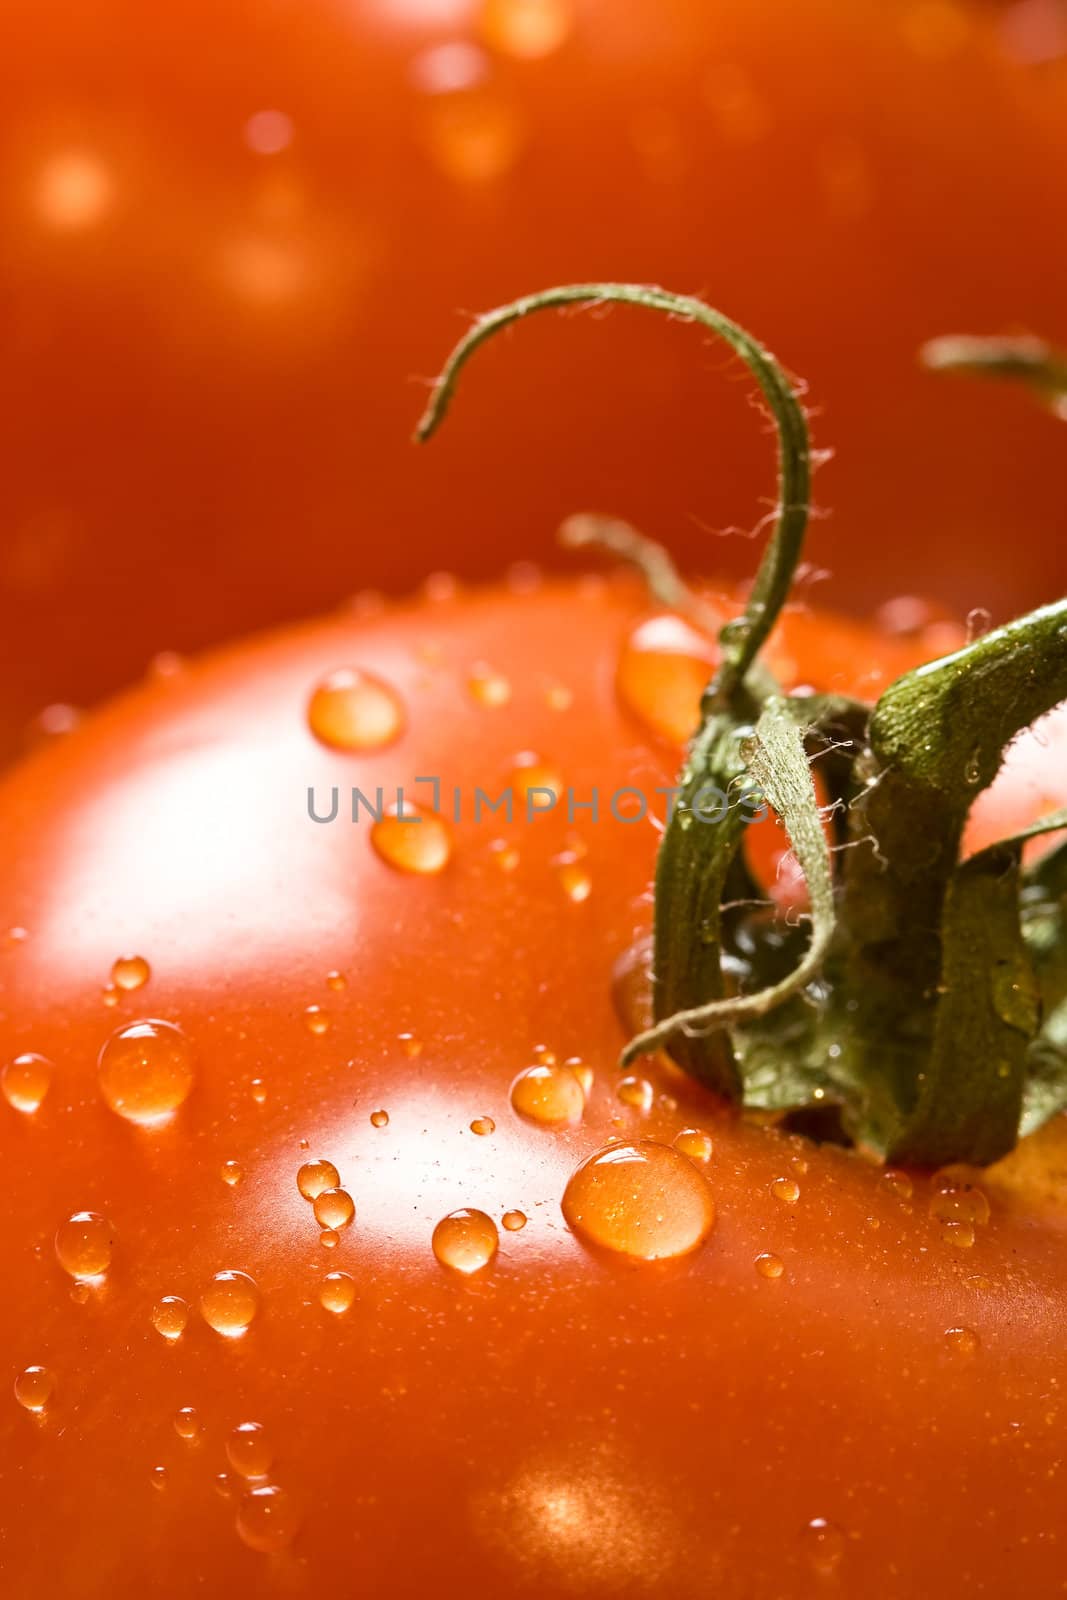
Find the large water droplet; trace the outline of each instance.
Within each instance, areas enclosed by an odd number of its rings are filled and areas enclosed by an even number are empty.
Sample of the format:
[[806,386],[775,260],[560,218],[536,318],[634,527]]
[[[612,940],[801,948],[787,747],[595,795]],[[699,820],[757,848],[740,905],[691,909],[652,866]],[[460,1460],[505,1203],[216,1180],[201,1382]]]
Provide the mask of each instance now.
[[784,1272],[784,1263],[779,1256],[771,1252],[761,1252],[755,1259],[755,1268],[758,1274],[767,1280],[775,1280],[781,1278]]
[[256,1551],[269,1554],[284,1550],[292,1541],[299,1527],[298,1511],[289,1493],[277,1485],[258,1485],[245,1492],[237,1513],[236,1525],[239,1536],[246,1545]]
[[297,1185],[300,1193],[306,1200],[314,1202],[325,1190],[337,1188],[340,1182],[339,1173],[335,1165],[325,1158],[317,1158],[301,1165],[297,1174]]
[[51,1084],[53,1072],[52,1063],[44,1056],[31,1052],[20,1055],[5,1065],[0,1082],[4,1096],[13,1108],[25,1114],[36,1113],[43,1101]]
[[432,1238],[432,1248],[437,1259],[444,1266],[464,1274],[471,1274],[486,1266],[493,1259],[498,1247],[498,1232],[491,1218],[479,1210],[461,1209],[446,1216],[435,1227]]
[[323,1308],[335,1314],[342,1314],[350,1309],[355,1297],[355,1282],[349,1274],[339,1271],[327,1274],[323,1281],[320,1291],[320,1302]]
[[394,742],[403,731],[405,723],[404,707],[397,693],[381,679],[355,668],[346,668],[333,672],[319,683],[313,692],[308,707],[308,720],[311,731],[319,741],[330,748],[351,752],[378,750]]
[[551,1062],[544,1062],[520,1072],[511,1085],[510,1099],[513,1109],[524,1119],[541,1126],[556,1126],[578,1123],[584,1110],[585,1098],[580,1080],[569,1067]]
[[373,845],[382,860],[398,871],[418,875],[434,875],[444,870],[450,860],[452,849],[450,832],[445,822],[435,814],[414,805],[405,798],[402,815],[396,806],[373,824],[370,837]]
[[186,1099],[194,1083],[194,1058],[189,1042],[179,1028],[165,1021],[148,1019],[132,1022],[111,1035],[102,1048],[98,1062],[99,1084],[110,1108],[128,1120],[144,1125],[157,1124],[169,1118]]
[[149,979],[151,971],[148,961],[140,955],[124,955],[115,960],[111,970],[111,981],[118,990],[132,991],[142,987]]
[[42,1412],[51,1401],[56,1387],[56,1379],[52,1371],[44,1366],[35,1365],[27,1368],[16,1377],[14,1387],[15,1396],[20,1405],[33,1412]]
[[241,1271],[227,1270],[216,1274],[201,1296],[199,1302],[201,1314],[210,1327],[224,1337],[235,1338],[242,1336],[249,1328],[260,1307],[260,1293],[253,1279]]
[[273,1460],[273,1451],[269,1437],[262,1424],[255,1422],[242,1422],[232,1429],[226,1440],[226,1454],[232,1468],[244,1478],[261,1478],[268,1472]]
[[710,678],[718,654],[710,641],[676,616],[661,616],[642,623],[630,636],[622,650],[615,683],[621,704],[649,731],[675,745],[682,745],[691,737],[699,723],[701,699]]
[[794,1179],[782,1176],[773,1180],[771,1186],[771,1192],[777,1200],[786,1205],[793,1205],[798,1201],[800,1194],[800,1186]]
[[180,1338],[187,1326],[189,1315],[189,1307],[183,1299],[177,1296],[168,1295],[161,1298],[154,1306],[151,1315],[152,1324],[165,1339],[172,1342]]
[[568,1182],[561,1205],[565,1219],[580,1236],[614,1252],[647,1261],[676,1258],[695,1250],[707,1238],[715,1218],[715,1205],[706,1179],[690,1161],[671,1147],[651,1141],[611,1144],[584,1161]]
[[92,1211],[83,1211],[74,1214],[60,1225],[55,1238],[55,1253],[60,1265],[74,1278],[85,1280],[101,1279],[111,1266],[115,1232],[105,1217]]
[[224,1162],[220,1170],[222,1181],[232,1188],[241,1182],[243,1177],[243,1169],[238,1161],[231,1159]]
[[324,1190],[314,1199],[313,1208],[316,1220],[323,1229],[335,1231],[344,1228],[350,1224],[355,1214],[355,1207],[351,1196],[345,1189],[337,1187]]

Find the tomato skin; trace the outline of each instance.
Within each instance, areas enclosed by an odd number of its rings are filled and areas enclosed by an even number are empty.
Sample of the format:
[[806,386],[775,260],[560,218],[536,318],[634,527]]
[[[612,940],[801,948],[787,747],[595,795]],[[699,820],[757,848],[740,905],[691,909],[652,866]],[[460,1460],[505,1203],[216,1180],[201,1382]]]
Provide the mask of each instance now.
[[[614,685],[619,647],[648,608],[634,584],[603,581],[477,592],[359,622],[336,618],[242,645],[132,693],[11,774],[0,790],[0,904],[28,934],[4,947],[0,1059],[35,1049],[55,1062],[53,1087],[32,1117],[0,1104],[0,1340],[10,1378],[33,1363],[56,1372],[56,1398],[39,1421],[10,1400],[0,1405],[4,1575],[11,1591],[98,1597],[347,1592],[355,1571],[368,1593],[706,1596],[868,1594],[893,1599],[1059,1593],[1064,1567],[1057,1543],[1064,1436],[1065,1215],[1032,1182],[988,1175],[992,1215],[967,1251],[951,1246],[929,1214],[930,1180],[916,1175],[908,1198],[862,1159],[739,1121],[666,1066],[648,1069],[662,1095],[644,1115],[618,1101],[614,1061],[623,1036],[610,997],[612,964],[646,922],[656,831],[549,814],[510,829],[460,821],[444,873],[397,874],[371,848],[365,823],[317,825],[306,817],[306,787],[410,783],[418,773],[495,791],[531,751],[577,791],[671,783],[677,756],[621,710]],[[649,1265],[590,1254],[562,1222],[559,1200],[571,1171],[612,1136],[670,1141],[685,1126],[709,1130],[716,1219],[708,1244],[685,1260]],[[167,1127],[138,1129],[107,1109],[96,1087],[95,1057],[112,1030],[142,1015],[177,1023],[197,1053],[195,1088]],[[301,1527],[289,1551],[268,1557],[245,1547],[214,1484],[232,1427],[260,1421],[275,1444],[270,1478],[299,1501]],[[380,754],[345,757],[315,744],[305,722],[310,690],[340,666],[368,667],[399,692],[408,730]],[[594,1067],[594,1085],[580,1125],[539,1130],[513,1116],[507,1087],[541,1044]],[[433,1259],[433,1226],[461,1206],[528,1216],[482,1273],[460,1279]],[[109,1218],[116,1242],[108,1281],[78,1305],[51,1247],[59,1223],[84,1208]],[[324,1249],[295,1175],[315,1155],[334,1161],[357,1209],[335,1249]],[[195,1309],[213,1274],[250,1273],[263,1303],[244,1339],[220,1340]],[[838,687],[852,656],[828,620],[797,664],[807,680]],[[152,1305],[170,1293],[192,1307],[187,1332],[170,1346],[150,1324]],[[570,900],[552,860],[579,835],[592,893]],[[112,962],[135,951],[151,964],[147,984],[103,1003]],[[481,661],[509,682],[511,701],[491,708],[470,695],[469,670]],[[352,1310],[335,1317],[318,1304],[321,1279],[341,1269],[357,1283]],[[172,1419],[185,1406],[200,1413],[199,1442],[179,1438]],[[509,873],[488,846],[499,831],[519,852]],[[753,1267],[767,1252],[784,1262],[774,1282]],[[970,1355],[945,1338],[954,1327],[976,1335]],[[791,1205],[771,1188],[784,1175],[801,1190]],[[309,1005],[328,1014],[326,1032],[308,1028]],[[219,1175],[234,1160],[244,1175],[232,1188]],[[870,661],[890,647],[866,635]]]
[[[1048,265],[1067,256],[1061,173],[1067,153],[1065,60],[1030,67],[1010,58],[986,7],[933,0],[573,0],[574,28],[555,53],[530,61],[487,46],[481,4],[308,0],[252,22],[241,0],[159,0],[148,31],[133,0],[7,0],[0,120],[5,155],[0,295],[18,325],[5,350],[7,469],[0,484],[0,749],[19,750],[27,722],[52,700],[84,706],[132,680],[159,649],[191,650],[331,604],[359,586],[404,590],[437,563],[475,578],[497,569],[496,531],[506,518],[512,551],[550,561],[557,521],[587,505],[624,516],[671,543],[687,567],[750,570],[750,546],[706,530],[751,526],[771,490],[769,449],[729,365],[686,330],[626,316],[546,321],[487,358],[446,436],[415,466],[408,443],[423,388],[470,313],[555,282],[632,277],[702,294],[753,330],[808,386],[818,444],[837,452],[816,488],[833,517],[813,527],[810,558],[834,574],[834,604],[864,606],[914,588],[1006,616],[1059,594],[1063,577],[1062,445],[1057,425],[1020,394],[936,379],[917,367],[918,344],[941,332],[1030,330],[1064,341],[1062,286]],[[490,105],[504,103],[522,134],[495,176],[465,180],[440,162],[441,99],[417,86],[427,52],[452,43],[483,54]],[[102,165],[103,203],[56,224],[53,190],[68,161]],[[271,156],[248,146],[247,121],[270,107],[291,118],[292,143]]]

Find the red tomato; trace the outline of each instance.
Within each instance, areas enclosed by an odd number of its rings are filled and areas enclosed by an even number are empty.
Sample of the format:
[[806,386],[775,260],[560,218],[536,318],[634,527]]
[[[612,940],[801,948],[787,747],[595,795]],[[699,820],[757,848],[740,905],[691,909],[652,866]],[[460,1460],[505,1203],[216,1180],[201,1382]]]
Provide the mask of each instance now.
[[1005,617],[1062,590],[1064,533],[1060,434],[1020,396],[936,379],[917,369],[916,348],[935,333],[1027,329],[1067,340],[1058,263],[1067,257],[1065,59],[1043,59],[986,6],[923,0],[310,0],[254,13],[238,0],[156,0],[149,23],[134,0],[7,0],[0,72],[3,173],[4,471],[0,479],[0,726],[7,751],[50,700],[85,705],[137,676],[159,649],[188,650],[330,605],[358,587],[410,587],[435,563],[471,576],[497,571],[500,546],[548,560],[557,521],[587,505],[629,516],[695,568],[747,572],[750,545],[706,531],[748,525],[767,480],[767,457],[730,366],[691,336],[623,316],[543,323],[496,356],[508,388],[483,371],[448,436],[416,471],[406,443],[425,378],[468,314],[549,282],[644,278],[709,295],[808,379],[818,442],[837,451],[818,488],[835,515],[816,528],[810,555],[835,578],[834,603],[861,607],[916,590]]
[[[665,1063],[621,1083],[614,1064],[626,1033],[612,1000],[612,968],[646,926],[656,828],[612,820],[610,796],[672,783],[678,751],[648,726],[664,699],[640,700],[641,663],[619,657],[648,610],[634,585],[596,580],[438,597],[367,620],[334,619],[233,648],[128,695],[12,772],[0,791],[0,899],[6,914],[0,1055],[8,1104],[0,1104],[0,1344],[15,1392],[0,1409],[5,1591],[71,1597],[389,1594],[776,1598],[1052,1595],[1062,1588],[1065,1267],[1062,1120],[988,1174],[888,1175],[858,1157],[734,1117]],[[828,688],[904,664],[901,645],[823,619],[779,640],[798,677]],[[529,820],[473,819],[473,794],[507,786],[561,797]],[[437,816],[409,829],[383,813],[398,784],[426,808],[438,776]],[[351,787],[384,791],[382,823],[347,820]],[[308,818],[308,785],[323,815],[336,784],[341,814],[329,825]],[[603,813],[565,813],[597,786]],[[647,669],[670,695],[662,658]]]

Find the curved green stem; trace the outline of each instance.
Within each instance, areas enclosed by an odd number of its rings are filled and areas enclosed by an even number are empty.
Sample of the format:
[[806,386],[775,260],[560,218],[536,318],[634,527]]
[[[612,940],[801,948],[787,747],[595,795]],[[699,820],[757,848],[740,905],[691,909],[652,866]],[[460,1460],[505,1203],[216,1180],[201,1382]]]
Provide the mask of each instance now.
[[577,304],[626,303],[699,324],[726,342],[747,365],[769,406],[776,425],[779,444],[777,522],[742,617],[727,625],[720,635],[722,659],[713,688],[715,697],[725,704],[743,682],[786,601],[803,542],[810,508],[811,451],[806,420],[794,389],[776,359],[743,328],[697,298],[675,294],[655,286],[609,283],[592,283],[558,287],[524,297],[480,317],[453,350],[435,384],[414,436],[420,443],[429,439],[443,420],[453,396],[461,370],[477,349],[503,328],[535,312]]

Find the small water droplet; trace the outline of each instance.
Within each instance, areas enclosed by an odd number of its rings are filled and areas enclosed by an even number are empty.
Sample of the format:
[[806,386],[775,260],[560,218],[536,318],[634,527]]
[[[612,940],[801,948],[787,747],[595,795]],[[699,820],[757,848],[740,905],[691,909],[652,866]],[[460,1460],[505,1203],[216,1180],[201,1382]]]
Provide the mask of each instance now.
[[533,812],[552,809],[564,791],[563,781],[558,772],[533,752],[522,752],[516,758],[511,783],[517,810]]
[[491,1117],[485,1116],[480,1116],[471,1121],[470,1127],[470,1131],[479,1136],[487,1136],[492,1134],[495,1130],[495,1122]]
[[322,1230],[320,1234],[320,1245],[324,1248],[332,1250],[337,1247],[340,1241],[340,1236],[338,1232],[332,1229],[327,1228]]
[[567,1067],[544,1061],[519,1073],[511,1085],[510,1102],[516,1113],[528,1121],[541,1126],[572,1125],[580,1121],[584,1108],[585,1098],[579,1078]]
[[845,1538],[842,1532],[836,1525],[821,1517],[815,1517],[809,1522],[801,1534],[801,1540],[804,1556],[812,1570],[821,1576],[830,1576],[838,1567],[845,1551]]
[[566,862],[558,868],[558,878],[565,895],[573,903],[580,904],[588,900],[593,888],[591,874],[578,862]]
[[673,1140],[674,1148],[690,1159],[702,1162],[710,1161],[713,1152],[713,1142],[711,1136],[706,1131],[695,1128],[685,1128]]
[[151,1315],[152,1324],[162,1337],[172,1342],[180,1338],[187,1326],[189,1315],[189,1308],[186,1302],[178,1296],[168,1295],[161,1298],[154,1306]]
[[929,1203],[929,1215],[941,1223],[963,1223],[981,1226],[988,1222],[990,1214],[989,1201],[982,1189],[967,1180],[950,1173],[936,1174],[933,1181],[934,1187]]
[[14,1109],[25,1114],[33,1114],[40,1108],[50,1087],[53,1074],[52,1064],[45,1056],[32,1052],[28,1052],[18,1056],[5,1065],[0,1081],[5,1098]]
[[992,616],[989,610],[983,607],[975,607],[968,612],[966,620],[967,636],[967,643],[971,644],[985,636],[989,631],[992,625]]
[[268,1435],[262,1424],[251,1421],[240,1423],[232,1429],[226,1440],[226,1453],[230,1466],[245,1479],[261,1478],[267,1474],[273,1461],[273,1449]]
[[87,1281],[78,1280],[71,1286],[70,1297],[72,1302],[79,1305],[87,1304],[91,1296],[91,1286]]
[[243,1170],[239,1162],[232,1159],[224,1162],[220,1170],[220,1175],[223,1182],[232,1187],[240,1183],[243,1177]]
[[421,1041],[413,1034],[409,1032],[405,1032],[398,1035],[398,1043],[404,1054],[410,1059],[417,1058],[422,1052],[423,1046]]
[[314,1199],[313,1208],[315,1219],[323,1229],[336,1231],[348,1226],[354,1218],[355,1208],[351,1195],[343,1188],[335,1187],[324,1190]]
[[114,1243],[114,1230],[105,1217],[93,1211],[82,1211],[72,1215],[58,1229],[55,1239],[55,1253],[60,1265],[74,1278],[84,1280],[95,1280],[103,1278],[111,1264]]
[[520,855],[518,849],[503,839],[496,839],[491,841],[488,848],[492,859],[498,868],[505,873],[510,873],[516,870],[520,861]]
[[174,1419],[174,1426],[178,1436],[187,1442],[193,1443],[199,1440],[203,1431],[202,1422],[196,1410],[191,1407],[183,1407],[177,1413]]
[[202,1317],[214,1331],[227,1338],[238,1338],[247,1332],[260,1307],[260,1294],[257,1286],[251,1277],[241,1271],[227,1270],[215,1274],[200,1298],[199,1304]]
[[786,1177],[778,1177],[771,1183],[771,1191],[775,1198],[785,1205],[793,1205],[798,1201],[800,1194],[799,1184],[793,1179]]
[[958,1326],[947,1329],[944,1336],[947,1346],[953,1354],[964,1357],[972,1357],[977,1353],[980,1347],[979,1336],[970,1328],[963,1326]]
[[372,844],[383,861],[398,871],[415,875],[434,875],[444,870],[450,860],[452,851],[451,835],[445,822],[437,815],[413,804],[405,798],[402,816],[399,807],[394,807],[373,824],[370,835]]
[[161,1491],[167,1487],[167,1472],[165,1467],[161,1465],[153,1466],[150,1476],[150,1481],[152,1485],[157,1491]]
[[640,1076],[630,1075],[622,1078],[617,1085],[617,1098],[626,1105],[643,1113],[647,1113],[651,1108],[654,1096],[653,1086],[648,1080]]
[[318,1004],[311,1004],[305,1008],[305,1023],[309,1031],[318,1036],[324,1035],[329,1029],[331,1024],[330,1016]]
[[571,689],[561,683],[551,683],[546,686],[545,693],[546,703],[552,711],[562,712],[568,710],[573,703],[574,695]]
[[484,663],[479,663],[472,670],[468,683],[469,692],[474,700],[483,707],[496,708],[507,704],[511,697],[511,686],[507,679]]
[[15,1397],[20,1405],[33,1412],[41,1412],[48,1406],[55,1392],[56,1380],[52,1371],[44,1366],[34,1365],[27,1368],[16,1377],[14,1387]]
[[405,727],[404,707],[397,693],[381,679],[354,667],[332,672],[315,687],[308,705],[308,722],[312,733],[321,743],[333,749],[349,752],[380,750],[399,738]]
[[111,970],[111,981],[118,990],[132,991],[140,988],[147,982],[151,974],[151,969],[147,960],[139,955],[124,955],[115,960]]
[[609,1144],[582,1163],[568,1181],[562,1203],[563,1217],[578,1234],[607,1250],[644,1260],[670,1259],[688,1254],[704,1242],[715,1220],[715,1207],[710,1188],[701,1172],[674,1148],[651,1141]]
[[887,1169],[882,1176],[882,1181],[904,1200],[910,1200],[913,1194],[913,1181],[907,1173],[893,1169]]
[[267,1091],[266,1086],[263,1080],[259,1078],[255,1078],[251,1081],[250,1088],[250,1094],[252,1099],[256,1104],[261,1105],[265,1104],[267,1097]]
[[355,1299],[355,1282],[349,1274],[342,1272],[330,1272],[323,1280],[320,1291],[320,1302],[324,1309],[334,1314],[343,1314],[349,1310]]
[[387,1111],[383,1109],[378,1109],[371,1113],[370,1118],[370,1122],[375,1128],[380,1129],[387,1127],[389,1123],[389,1115]]
[[103,1096],[111,1109],[128,1120],[144,1125],[158,1124],[169,1118],[185,1101],[194,1083],[194,1059],[190,1044],[180,1029],[172,1023],[153,1019],[145,1019],[129,1023],[111,1035],[101,1050],[98,1061],[98,1077]]
[[780,1278],[784,1271],[784,1264],[779,1256],[770,1252],[764,1252],[757,1255],[754,1263],[757,1273],[766,1279],[773,1280]]
[[488,45],[498,52],[524,60],[541,60],[562,47],[574,25],[574,14],[569,0],[488,0],[482,11],[482,33]]
[[233,1493],[233,1484],[229,1474],[221,1472],[215,1476],[214,1483],[216,1491],[222,1498],[227,1499],[231,1498]]
[[495,1256],[498,1246],[498,1234],[495,1223],[484,1212],[464,1208],[449,1214],[436,1225],[432,1238],[432,1248],[437,1260],[444,1266],[467,1275],[484,1268]]
[[577,1079],[583,1091],[583,1095],[587,1100],[593,1086],[594,1076],[592,1067],[580,1057],[572,1056],[565,1060],[564,1065]]
[[531,1053],[535,1061],[542,1064],[555,1065],[557,1060],[557,1054],[552,1048],[545,1044],[536,1044]]
[[328,988],[335,991],[342,991],[346,986],[347,981],[343,973],[338,970],[331,970],[326,975],[325,981]]
[[528,1217],[520,1210],[514,1209],[505,1212],[502,1218],[502,1224],[507,1232],[516,1232],[525,1227]]
[[940,1223],[939,1227],[941,1236],[944,1242],[958,1249],[968,1249],[974,1246],[975,1234],[974,1226],[967,1222],[946,1221]]
[[105,1006],[109,1008],[115,1008],[119,1003],[121,996],[120,990],[113,983],[109,983],[101,990],[101,998]]
[[276,1553],[288,1547],[298,1531],[299,1519],[297,1508],[286,1490],[276,1485],[256,1485],[243,1495],[237,1512],[236,1525],[239,1536],[248,1547],[260,1553]]
[[300,1193],[306,1200],[313,1202],[327,1190],[339,1188],[340,1182],[339,1171],[332,1162],[324,1158],[317,1158],[301,1165],[297,1173],[297,1186]]

